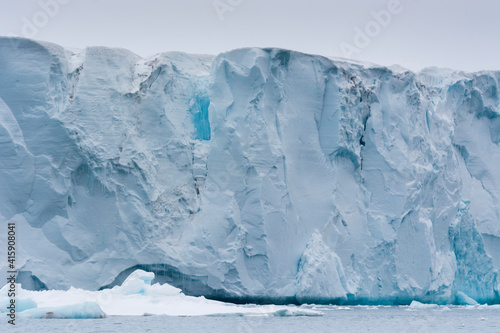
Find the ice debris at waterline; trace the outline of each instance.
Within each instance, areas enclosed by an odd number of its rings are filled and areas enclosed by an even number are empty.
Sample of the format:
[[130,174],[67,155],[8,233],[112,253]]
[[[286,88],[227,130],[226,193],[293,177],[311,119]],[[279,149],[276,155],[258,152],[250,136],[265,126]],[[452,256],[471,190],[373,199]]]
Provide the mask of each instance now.
[[[310,309],[305,309],[294,306],[262,305],[238,305],[184,295],[179,289],[166,284],[150,284],[154,277],[154,273],[136,270],[119,286],[99,291],[93,291],[71,288],[67,291],[58,290],[36,291],[26,290],[17,285],[20,296],[35,305],[31,308],[25,309],[17,309],[20,318],[36,318],[49,319],[53,318],[66,319],[104,318],[108,315],[160,315],[183,316],[229,316],[321,316],[322,312]],[[0,292],[0,305],[9,302],[5,286]],[[2,306],[2,312],[6,312]]]
[[[224,299],[381,304],[408,304],[412,301],[456,303],[458,291],[477,302],[499,302],[500,234],[500,113],[498,87],[500,72],[463,73],[433,67],[416,73],[397,67],[391,68],[340,61],[285,50],[248,48],[211,56],[170,52],[142,58],[124,49],[93,47],[73,52],[56,45],[24,39],[1,38],[0,49],[0,224],[15,222],[22,251],[17,259],[21,272],[18,280],[28,289],[67,289],[71,286],[93,290],[118,284],[136,268],[157,272],[157,280],[181,288],[187,294]],[[6,228],[0,229],[0,248],[6,249]]]

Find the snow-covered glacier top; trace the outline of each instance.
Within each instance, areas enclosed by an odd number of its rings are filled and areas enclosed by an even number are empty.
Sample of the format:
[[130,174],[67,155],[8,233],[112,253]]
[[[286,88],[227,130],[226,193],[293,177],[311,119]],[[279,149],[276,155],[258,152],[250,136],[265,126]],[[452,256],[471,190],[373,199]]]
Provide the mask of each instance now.
[[[52,44],[23,39],[0,38],[0,223],[17,223],[19,279],[27,289],[80,287],[93,290],[118,284],[136,268],[154,272],[157,280],[179,287],[187,294],[226,299],[296,302],[408,303],[414,300],[447,303],[468,297],[480,302],[500,302],[500,107],[498,89],[500,72],[465,73],[431,68],[415,73],[402,69],[350,63],[281,49],[239,49],[213,57],[168,52],[144,59],[124,49],[92,47],[76,53]],[[1,228],[0,251],[6,250],[6,227]]]

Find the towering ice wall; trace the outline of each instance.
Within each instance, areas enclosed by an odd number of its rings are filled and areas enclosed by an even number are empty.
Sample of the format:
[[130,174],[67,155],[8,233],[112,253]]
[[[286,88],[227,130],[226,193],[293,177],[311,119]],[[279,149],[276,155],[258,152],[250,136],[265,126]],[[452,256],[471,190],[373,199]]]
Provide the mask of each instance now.
[[[431,68],[416,74],[402,69],[350,63],[278,49],[241,49],[211,57],[169,52],[144,59],[126,50],[98,47],[75,53],[55,45],[28,40],[2,38],[0,42],[0,223],[17,223],[20,278],[27,287],[67,288],[73,286],[94,289],[116,283],[135,267],[151,270],[188,293],[230,299],[313,302],[403,303],[415,300],[451,303],[459,291],[481,302],[500,302],[500,106],[498,90],[500,72],[465,73]],[[1,231],[0,248],[6,249],[6,229]]]

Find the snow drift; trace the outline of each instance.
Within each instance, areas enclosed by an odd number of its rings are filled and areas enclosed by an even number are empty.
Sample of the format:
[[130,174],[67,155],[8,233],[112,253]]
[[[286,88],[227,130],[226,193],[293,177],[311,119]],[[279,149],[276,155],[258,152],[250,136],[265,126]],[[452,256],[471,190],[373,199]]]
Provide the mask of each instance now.
[[[24,39],[1,38],[0,51],[0,222],[15,222],[18,234],[20,280],[25,288],[35,289],[75,287],[93,289],[120,284],[136,267],[157,273],[155,280],[181,288],[185,293],[222,299],[283,302],[297,301],[372,303],[455,302],[458,293],[481,303],[499,301],[500,235],[500,114],[498,88],[500,72],[465,73],[433,68],[419,72],[349,63],[280,49],[241,49],[211,57],[172,52],[144,59],[126,50],[94,47],[75,53],[56,45]],[[6,228],[1,229],[0,248],[5,252]]]

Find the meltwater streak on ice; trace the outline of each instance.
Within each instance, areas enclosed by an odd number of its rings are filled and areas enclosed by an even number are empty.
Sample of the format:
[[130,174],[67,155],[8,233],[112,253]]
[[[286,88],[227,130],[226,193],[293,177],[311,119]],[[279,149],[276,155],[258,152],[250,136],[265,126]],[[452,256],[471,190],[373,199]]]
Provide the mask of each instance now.
[[[212,57],[169,52],[143,59],[126,50],[92,46],[77,54],[52,44],[23,39],[0,38],[0,222],[15,221],[21,248],[17,258],[24,287],[36,289],[66,289],[72,286],[94,290],[119,283],[136,267],[156,272],[158,280],[181,288],[185,293],[223,299],[284,302],[298,301],[409,304],[412,300],[441,303],[459,303],[469,299],[481,302],[499,302],[500,234],[500,120],[498,86],[500,72],[463,73],[431,68],[416,74],[402,69],[349,63],[280,49],[240,49]],[[5,229],[1,229],[0,248],[5,248]]]

